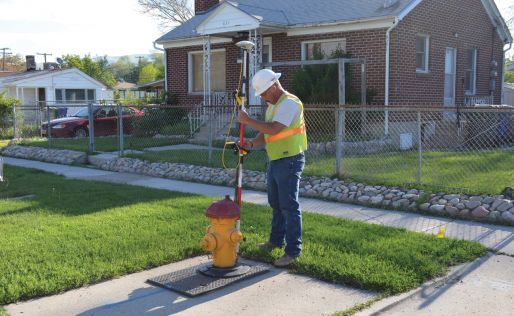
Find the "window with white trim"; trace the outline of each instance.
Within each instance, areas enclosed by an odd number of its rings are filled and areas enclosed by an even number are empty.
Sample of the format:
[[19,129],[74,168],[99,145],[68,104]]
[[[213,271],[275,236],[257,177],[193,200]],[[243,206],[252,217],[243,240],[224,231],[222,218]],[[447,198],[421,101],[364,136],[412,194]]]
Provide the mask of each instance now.
[[419,72],[425,72],[425,73],[429,71],[428,65],[429,55],[429,36],[427,35],[417,35],[416,40],[416,71]]
[[[213,92],[218,91],[226,92],[226,53],[224,49],[222,50],[211,50],[211,89]],[[204,88],[203,77],[203,54],[202,50],[197,52],[190,52],[188,57],[189,79],[189,93],[202,93]]]
[[465,93],[468,95],[474,95],[476,92],[476,70],[477,50],[475,49],[468,49],[466,52],[466,58],[465,81]]
[[[272,62],[272,38],[270,37],[265,37],[263,38],[262,49],[262,63],[265,63]],[[271,67],[267,67],[265,68],[271,69]]]
[[71,103],[86,103],[95,101],[95,97],[96,91],[93,89],[55,89],[55,95],[56,103],[60,104]]
[[302,42],[302,60],[308,60],[330,58],[338,51],[342,52],[346,52],[346,38],[340,38],[336,39],[314,41]]

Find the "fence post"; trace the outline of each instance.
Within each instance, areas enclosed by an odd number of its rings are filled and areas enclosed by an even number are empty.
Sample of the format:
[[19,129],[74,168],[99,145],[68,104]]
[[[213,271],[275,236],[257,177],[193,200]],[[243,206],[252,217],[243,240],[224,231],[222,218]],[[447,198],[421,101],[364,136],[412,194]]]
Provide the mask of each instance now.
[[47,136],[48,144],[49,148],[52,148],[51,128],[50,123],[51,120],[50,115],[49,106],[47,103],[46,107],[47,117]]
[[13,139],[17,139],[17,123],[16,114],[17,116],[16,109],[16,105],[13,105]]
[[88,105],[88,115],[89,123],[88,121],[89,127],[89,142],[88,149],[90,153],[94,153],[95,150],[94,145],[94,120],[93,105],[94,104],[90,103]]
[[421,113],[419,110],[417,114],[418,130],[418,170],[417,179],[418,185],[421,185],[422,169],[422,146],[421,127]]
[[341,174],[341,169],[342,147],[342,119],[341,106],[339,105],[336,109],[335,115],[336,123],[336,152],[335,173],[338,176],[342,175]]
[[118,102],[117,106],[118,120],[119,141],[119,155],[120,157],[123,156],[124,150],[124,144],[123,117],[122,106]]
[[208,119],[209,128],[208,147],[208,164],[211,165],[212,165],[212,144],[213,138],[212,119],[213,121],[212,112],[212,107],[209,103],[208,114],[209,112]]

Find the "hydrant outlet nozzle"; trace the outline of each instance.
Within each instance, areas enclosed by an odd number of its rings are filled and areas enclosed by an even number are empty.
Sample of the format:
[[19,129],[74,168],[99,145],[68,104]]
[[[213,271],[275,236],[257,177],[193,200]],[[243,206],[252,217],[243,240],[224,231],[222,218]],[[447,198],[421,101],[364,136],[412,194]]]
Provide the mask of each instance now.
[[206,234],[200,244],[201,248],[205,251],[212,252],[217,248],[217,241],[215,237],[212,233],[207,233],[209,234]]
[[231,233],[230,237],[230,241],[235,244],[239,243],[243,238],[242,232],[235,230]]

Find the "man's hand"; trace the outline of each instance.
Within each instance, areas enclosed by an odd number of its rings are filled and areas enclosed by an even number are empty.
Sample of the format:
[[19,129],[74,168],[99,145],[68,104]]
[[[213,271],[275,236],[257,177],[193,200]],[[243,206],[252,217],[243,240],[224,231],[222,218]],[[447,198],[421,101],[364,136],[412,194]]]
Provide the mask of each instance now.
[[247,125],[247,124],[250,120],[251,119],[248,114],[244,110],[240,110],[238,115],[238,119],[239,123]]
[[239,146],[243,148],[249,150],[253,148],[254,146],[254,142],[251,140],[245,140],[243,144],[241,145],[240,141],[237,142],[238,146]]

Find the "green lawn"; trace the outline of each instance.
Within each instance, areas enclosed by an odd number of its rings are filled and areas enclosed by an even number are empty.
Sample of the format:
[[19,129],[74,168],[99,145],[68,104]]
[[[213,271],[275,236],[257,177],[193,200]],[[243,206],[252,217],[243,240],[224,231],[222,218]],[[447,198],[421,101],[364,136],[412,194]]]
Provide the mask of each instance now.
[[0,149],[8,146],[8,145],[10,141],[10,139],[0,139]]
[[[176,138],[163,138],[141,137],[131,137],[128,136],[124,138],[124,150],[133,149],[139,150],[145,148],[181,144],[186,142],[186,139]],[[64,149],[87,152],[88,148],[89,138],[53,138],[51,141],[51,148],[56,149]],[[117,137],[95,137],[95,151],[110,152],[119,150],[118,139]],[[41,147],[48,148],[49,144],[48,140],[45,138],[30,138],[21,141],[21,145]]]
[[[122,185],[72,180],[35,170],[6,166],[4,171],[9,184],[0,186],[0,273],[0,305],[56,293],[201,254],[199,243],[209,222],[203,214],[214,198]],[[477,243],[436,238],[432,236],[309,213],[304,213],[304,251],[300,260],[291,267],[293,271],[337,283],[349,284],[355,287],[387,293],[398,293],[415,287],[427,280],[444,273],[448,266],[471,260],[485,253],[485,248]],[[267,253],[257,250],[256,243],[267,239],[271,214],[269,207],[245,204],[242,211],[242,231],[247,239],[241,246],[241,254],[245,257],[270,262],[282,254],[277,250]],[[7,198],[35,194],[31,199],[12,200]]]
[[[460,187],[478,193],[499,194],[507,186],[514,186],[514,156],[514,152],[510,151],[491,150],[473,154],[469,154],[453,152],[431,152],[423,154],[422,183],[427,185],[428,189],[446,189],[452,191],[452,187],[458,192]],[[349,181],[362,182],[373,185],[382,185],[403,186],[408,183],[415,183],[417,179],[418,157],[416,152],[403,152],[401,153],[385,153],[362,156],[350,156],[343,159],[342,164],[343,178]],[[177,150],[175,151],[151,152],[129,156],[154,162],[163,161],[186,163],[197,165],[209,166],[207,150]],[[318,156],[308,155],[305,169],[303,174],[307,176],[333,176],[335,172],[335,159],[333,155]],[[265,171],[266,154],[262,151],[253,151],[245,160],[244,165],[247,170]],[[211,167],[222,167],[221,151],[213,151]],[[225,159],[227,167],[232,167],[236,165],[236,158],[229,149],[225,153]]]

